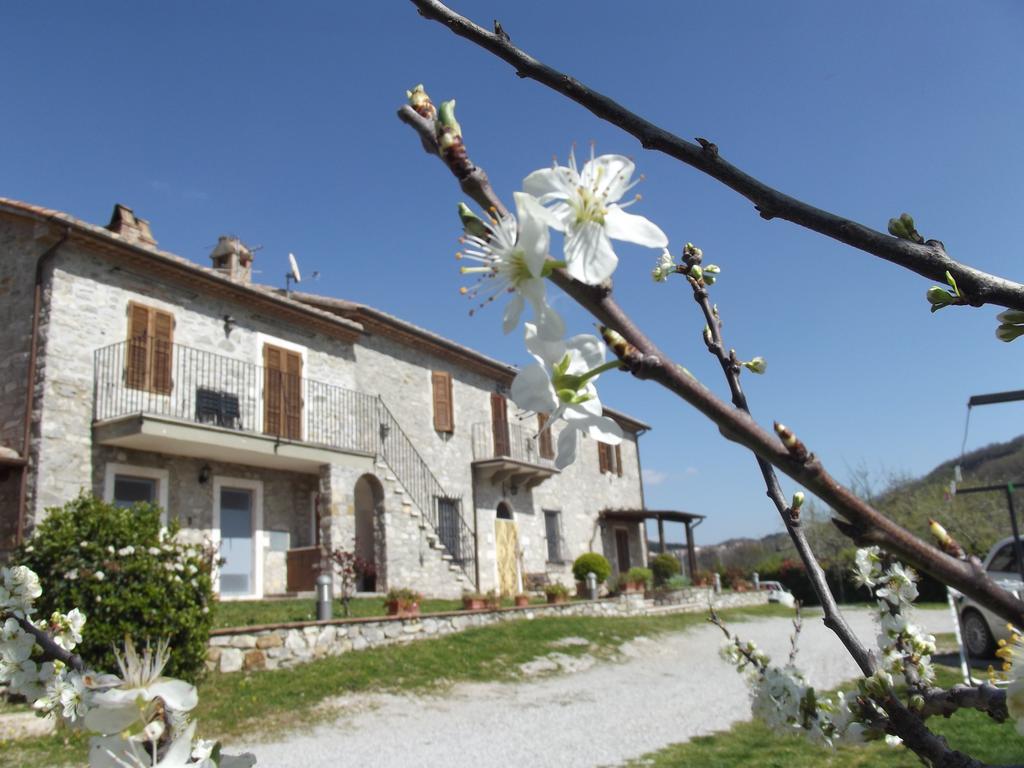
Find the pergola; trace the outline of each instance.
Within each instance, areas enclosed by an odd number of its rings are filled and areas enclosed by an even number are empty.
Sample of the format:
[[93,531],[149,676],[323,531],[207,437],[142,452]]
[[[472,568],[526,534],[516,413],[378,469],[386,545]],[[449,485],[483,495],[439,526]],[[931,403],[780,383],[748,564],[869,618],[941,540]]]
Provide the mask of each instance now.
[[684,523],[686,532],[687,561],[691,578],[697,569],[693,531],[705,518],[705,516],[677,510],[619,509],[608,509],[601,512],[600,520],[610,522],[615,521],[637,523],[653,519],[657,520],[659,539],[659,552],[663,553],[667,551],[665,539],[664,526],[664,521]]

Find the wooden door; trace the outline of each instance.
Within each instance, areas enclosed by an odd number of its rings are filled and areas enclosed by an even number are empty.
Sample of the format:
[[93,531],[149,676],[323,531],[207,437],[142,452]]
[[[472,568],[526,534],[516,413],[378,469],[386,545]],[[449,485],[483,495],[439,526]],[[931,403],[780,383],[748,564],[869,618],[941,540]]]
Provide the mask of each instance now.
[[630,569],[629,536],[627,529],[616,528],[615,531],[615,538],[618,570],[621,575],[625,573]]
[[302,358],[300,353],[266,344],[263,349],[264,365],[264,433],[295,440],[302,440]]
[[515,595],[519,590],[517,555],[518,544],[516,524],[513,520],[495,519],[495,533],[498,585],[499,593],[506,596]]
[[491,393],[492,427],[494,454],[497,457],[510,455],[510,442],[506,398],[498,393]]

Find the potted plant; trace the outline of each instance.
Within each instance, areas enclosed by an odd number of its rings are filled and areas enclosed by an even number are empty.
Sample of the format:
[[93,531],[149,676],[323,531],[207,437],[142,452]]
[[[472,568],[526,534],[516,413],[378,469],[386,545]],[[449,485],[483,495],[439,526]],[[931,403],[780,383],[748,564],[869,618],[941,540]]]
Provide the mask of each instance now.
[[525,593],[518,593],[514,596],[515,606],[518,607],[527,607],[529,604],[530,596]]
[[384,601],[389,616],[406,617],[418,616],[420,612],[420,603],[423,599],[422,594],[408,588],[391,589],[386,595]]
[[482,593],[465,591],[462,596],[463,609],[471,611],[483,610],[485,607],[485,597]]
[[557,582],[552,584],[547,585],[544,590],[549,604],[559,604],[567,602],[569,595],[569,589],[565,586]]
[[493,589],[487,592],[484,596],[485,607],[489,610],[495,610],[501,607],[501,596]]
[[620,591],[627,593],[643,593],[653,579],[653,574],[650,569],[639,567],[633,567],[626,573],[620,576],[619,583]]

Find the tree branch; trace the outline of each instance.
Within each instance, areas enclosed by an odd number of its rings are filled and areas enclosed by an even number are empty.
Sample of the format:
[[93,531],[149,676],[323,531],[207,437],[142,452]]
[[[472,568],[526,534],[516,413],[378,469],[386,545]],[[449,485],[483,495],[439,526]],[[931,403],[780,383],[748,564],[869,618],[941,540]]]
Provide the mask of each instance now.
[[26,619],[19,616],[15,618],[22,630],[32,635],[37,643],[43,650],[45,661],[59,661],[63,663],[69,668],[79,672],[84,671],[84,665],[81,657],[59,646],[48,633],[34,625]]
[[946,690],[935,688],[921,692],[925,700],[925,707],[920,711],[923,718],[939,715],[949,718],[957,709],[970,708],[983,712],[997,722],[1005,722],[1009,716],[1007,706],[1007,691],[987,683],[976,686],[960,684]]
[[454,12],[436,0],[412,0],[422,16],[447,26],[453,33],[470,41],[512,65],[519,77],[532,79],[577,102],[595,115],[634,136],[645,149],[662,152],[710,176],[750,200],[764,219],[780,218],[832,238],[943,284],[947,270],[953,275],[968,303],[977,306],[989,303],[1024,311],[1024,285],[999,277],[960,263],[948,256],[941,242],[933,240],[920,244],[893,237],[846,218],[818,208],[774,189],[726,161],[721,155],[717,146],[703,138],[691,143],[633,113],[618,103],[566,74],[547,66],[515,46],[505,37],[497,35]]

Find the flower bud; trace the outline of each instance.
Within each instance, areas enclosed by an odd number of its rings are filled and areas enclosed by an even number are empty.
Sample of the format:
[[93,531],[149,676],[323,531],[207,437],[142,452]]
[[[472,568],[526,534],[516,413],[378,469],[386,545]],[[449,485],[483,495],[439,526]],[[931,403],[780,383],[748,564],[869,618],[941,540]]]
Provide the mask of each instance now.
[[796,446],[797,441],[795,434],[784,425],[777,422],[773,425],[775,430],[780,439],[787,448]]
[[929,518],[929,530],[939,543],[943,545],[947,544],[951,539],[951,538],[945,528],[937,521],[935,519]]
[[471,235],[486,240],[490,238],[491,234],[490,230],[478,216],[464,203],[459,203],[458,212],[461,221],[466,234]]
[[685,245],[683,251],[683,256],[685,260],[698,264],[701,262],[703,253],[701,249],[688,242]]
[[1010,309],[1002,312],[997,315],[996,318],[1001,324],[1024,324],[1024,312],[1017,310]]
[[741,362],[741,365],[756,374],[765,374],[767,367],[767,362],[763,357],[757,356],[749,361]]
[[426,116],[425,112],[430,113],[434,113],[434,107],[422,84],[418,84],[412,90],[405,91],[410,105],[420,114]]
[[704,341],[707,346],[712,346],[714,342],[712,333],[710,327],[706,325],[703,331],[703,337]]
[[689,270],[688,274],[693,280],[700,281],[703,277],[703,271],[701,267],[697,264],[693,264]]
[[721,271],[718,265],[710,264],[703,267],[703,276],[704,280],[707,285],[713,285]]
[[904,213],[898,218],[889,219],[888,228],[889,233],[895,237],[917,243],[923,243],[924,241],[921,235],[916,230],[913,218],[908,213]]
[[793,512],[795,512],[799,510],[804,502],[805,498],[805,494],[801,491],[796,491],[793,495],[790,507]]

